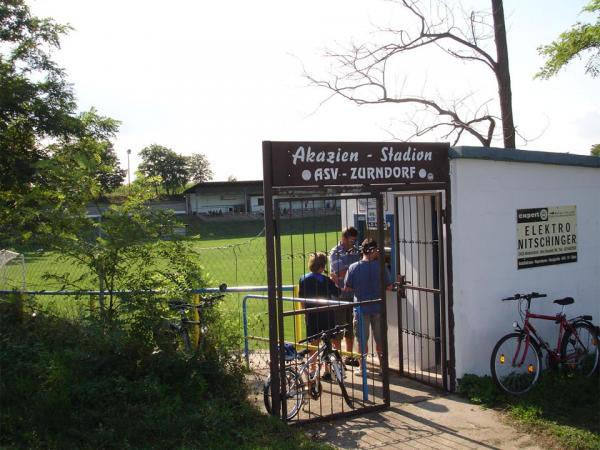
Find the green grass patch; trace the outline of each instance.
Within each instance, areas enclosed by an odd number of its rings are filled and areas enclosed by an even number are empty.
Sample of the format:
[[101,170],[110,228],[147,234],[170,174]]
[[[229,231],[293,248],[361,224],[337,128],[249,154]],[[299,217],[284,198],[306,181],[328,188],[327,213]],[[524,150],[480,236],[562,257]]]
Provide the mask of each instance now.
[[[266,251],[263,220],[202,220],[186,217],[188,235],[185,239],[196,253],[194,257],[205,268],[205,278],[214,280],[208,284],[215,286],[224,282],[231,286],[267,286]],[[295,218],[282,220],[280,241],[283,285],[297,285],[298,280],[307,270],[308,255],[315,251],[328,251],[339,241],[341,224],[340,215],[329,215],[321,217]],[[70,273],[76,279],[87,270],[55,252],[45,252],[41,249],[20,249],[25,252],[27,287],[31,290],[89,289],[98,291],[99,285],[93,279],[77,286],[64,286],[51,279],[46,279],[45,275]],[[40,296],[35,297],[39,304],[51,309],[64,317],[76,317],[82,309],[97,302],[98,297],[54,296]],[[266,300],[250,299],[246,302],[248,307],[249,335],[268,337],[268,309]],[[242,328],[242,303],[245,293],[227,295],[223,305],[232,317],[237,318],[240,329]],[[305,335],[303,329],[297,332],[293,318],[285,318],[285,338],[293,342],[295,336]],[[251,348],[266,348],[266,344],[256,341],[251,343]],[[160,267],[163,262],[155,260],[147,263]],[[293,308],[292,303],[285,303],[286,310]],[[292,292],[285,292],[284,296],[291,296]],[[300,320],[302,328],[305,320]]]
[[[205,221],[194,218],[186,218],[188,229],[188,235],[185,239],[196,253],[199,261],[217,285],[224,282],[231,286],[242,286],[246,285],[263,286],[267,284],[266,249],[262,220],[209,220]],[[328,216],[286,219],[281,221],[281,231],[280,247],[282,266],[282,282],[287,285],[296,284],[299,277],[307,271],[308,256],[311,252],[320,251],[327,252],[340,240],[341,219],[339,215]],[[73,289],[73,286],[64,286],[53,280],[47,280],[46,274],[71,274],[75,279],[87,270],[62,257],[59,253],[45,250],[41,248],[15,249],[25,254],[26,285],[28,290],[44,290]],[[14,266],[7,278],[20,283],[20,267]],[[91,280],[79,287],[83,289],[99,289],[98,283]],[[148,261],[160,268],[161,261]],[[0,289],[10,289],[10,286],[2,286]]]
[[600,379],[596,376],[585,378],[566,373],[545,371],[536,386],[524,396],[514,397],[502,393],[489,376],[481,377],[466,374],[459,382],[458,391],[474,403],[487,407],[503,410],[513,423],[523,429],[551,442],[558,443],[558,447],[568,449],[600,449]]

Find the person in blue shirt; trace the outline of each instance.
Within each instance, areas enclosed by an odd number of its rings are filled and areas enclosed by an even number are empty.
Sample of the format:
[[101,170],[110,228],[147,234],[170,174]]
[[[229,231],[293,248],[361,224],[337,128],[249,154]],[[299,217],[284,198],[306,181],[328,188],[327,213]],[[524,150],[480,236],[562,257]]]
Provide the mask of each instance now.
[[[350,265],[346,274],[344,282],[346,290],[352,290],[355,303],[370,300],[381,299],[379,249],[376,240],[368,238],[362,242],[362,256],[361,260]],[[381,303],[361,305],[362,333],[362,339],[365,344],[364,352],[361,346],[361,332],[358,328],[358,310],[354,311],[354,325],[359,344],[359,352],[365,355],[368,351],[368,343],[370,336],[369,327],[373,328],[373,335],[375,342],[375,346],[381,368],[382,347],[381,322]],[[392,290],[393,282],[387,268],[384,273],[385,286],[387,290]]]
[[[339,296],[340,290],[331,279],[323,274],[324,270],[327,265],[327,255],[321,252],[317,252],[310,255],[308,263],[309,272],[300,277],[298,294],[300,298],[311,299],[329,299]],[[306,313],[306,331],[308,337],[332,328],[336,326],[334,310],[330,309],[325,311],[309,312]],[[311,308],[329,305],[326,303],[313,302],[307,301],[305,304],[305,309],[310,310]],[[340,349],[340,339],[335,339],[333,342],[335,348]],[[313,343],[311,344],[318,345],[318,341]]]
[[[339,288],[341,292],[340,299],[346,301],[351,302],[353,298],[351,291],[344,291],[344,280],[346,272],[351,264],[360,260],[361,256],[359,251],[355,244],[359,233],[355,227],[350,226],[342,230],[341,239],[338,245],[332,248],[330,252],[330,277]],[[352,308],[340,308],[336,313],[336,323],[341,325],[353,322],[353,315]],[[354,333],[350,330],[345,334],[346,350],[352,356],[353,348]],[[352,366],[358,366],[358,360],[351,356],[344,358],[344,364]]]

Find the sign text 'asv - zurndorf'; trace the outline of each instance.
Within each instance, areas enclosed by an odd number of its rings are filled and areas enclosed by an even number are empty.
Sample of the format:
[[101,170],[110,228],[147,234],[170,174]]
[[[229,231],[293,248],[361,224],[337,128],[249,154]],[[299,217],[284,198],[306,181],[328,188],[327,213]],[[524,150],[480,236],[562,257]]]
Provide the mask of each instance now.
[[576,205],[548,207],[521,209],[517,210],[517,239],[518,269],[533,267],[566,263],[577,261]]
[[273,142],[274,185],[324,185],[333,184],[362,185],[386,183],[442,182],[446,181],[448,172],[447,147],[442,144],[386,143],[334,143],[330,142],[318,143],[291,143]]
[[[336,180],[342,178],[352,181],[373,181],[385,179],[404,179],[411,180],[417,177],[433,181],[433,174],[421,168],[417,174],[417,166],[408,164],[400,166],[381,166],[377,163],[393,163],[432,162],[432,152],[419,150],[409,146],[406,151],[397,151],[391,146],[383,146],[378,153],[369,153],[366,158],[373,158],[377,165],[367,166],[349,166],[343,170],[338,167],[320,167],[313,169],[304,169],[301,174],[304,181],[313,180],[317,182],[321,181]],[[340,163],[359,163],[359,151],[343,151],[340,147],[335,151],[315,151],[310,147],[299,146],[291,157],[293,166],[306,163],[328,163],[332,165]]]

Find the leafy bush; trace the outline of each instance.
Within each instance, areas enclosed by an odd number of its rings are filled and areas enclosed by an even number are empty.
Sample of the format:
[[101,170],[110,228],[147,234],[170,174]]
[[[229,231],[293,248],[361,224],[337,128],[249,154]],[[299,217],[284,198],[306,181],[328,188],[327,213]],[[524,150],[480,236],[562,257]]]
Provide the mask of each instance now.
[[0,447],[11,448],[111,449],[160,448],[309,448],[313,445],[281,423],[259,413],[246,400],[246,391],[241,367],[229,358],[227,365],[214,356],[220,353],[213,350],[187,358],[181,353],[155,352],[128,327],[115,327],[109,331],[102,323],[88,317],[73,321],[38,311],[34,315],[29,302],[19,305],[13,298],[0,300],[0,365],[2,372],[0,379]]

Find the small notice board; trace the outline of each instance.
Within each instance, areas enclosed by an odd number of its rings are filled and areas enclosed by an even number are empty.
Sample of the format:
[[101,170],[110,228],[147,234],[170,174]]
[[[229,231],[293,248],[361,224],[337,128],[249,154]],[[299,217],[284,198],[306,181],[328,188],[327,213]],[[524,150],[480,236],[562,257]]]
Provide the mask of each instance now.
[[522,269],[541,266],[577,262],[577,238],[576,205],[563,206],[517,209],[517,253],[518,257],[517,264],[518,269]]

